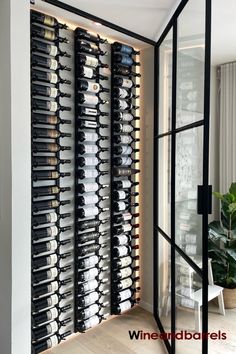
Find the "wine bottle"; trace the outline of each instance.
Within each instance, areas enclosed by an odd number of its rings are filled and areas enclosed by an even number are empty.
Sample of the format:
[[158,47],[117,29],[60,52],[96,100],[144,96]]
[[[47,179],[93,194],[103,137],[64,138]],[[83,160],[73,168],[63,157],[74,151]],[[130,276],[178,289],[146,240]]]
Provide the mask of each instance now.
[[133,142],[137,142],[141,140],[139,139],[133,138],[132,136],[126,135],[114,135],[113,140],[114,138],[114,143],[119,144],[129,144]]
[[32,37],[36,37],[41,38],[45,40],[59,42],[64,43],[69,43],[68,39],[67,38],[63,38],[57,35],[57,33],[53,30],[50,29],[50,30],[35,24],[32,24],[31,27],[31,33]]
[[94,154],[96,155],[101,153],[102,152],[107,151],[110,149],[108,148],[98,148],[97,144],[92,144],[94,145],[88,144],[78,144],[78,158],[80,155],[87,154]]
[[55,71],[56,70],[60,69],[61,70],[71,71],[71,68],[68,67],[61,64],[60,63],[59,61],[53,58],[50,58],[35,54],[32,54],[31,59],[31,65],[33,66],[37,66]]
[[75,35],[77,39],[84,39],[98,44],[99,43],[107,43],[107,41],[106,39],[102,39],[99,35],[94,35],[90,34],[87,30],[83,29],[84,28],[77,27],[75,31]]
[[102,245],[100,244],[94,243],[92,244],[86,245],[78,248],[77,251],[78,255],[81,256],[85,256],[89,254],[98,252],[101,249],[107,247],[107,244],[102,244]]
[[125,145],[121,145],[119,146],[114,146],[113,149],[113,153],[117,155],[131,155],[133,153],[141,151],[139,149],[135,149],[130,146]]
[[84,53],[86,53],[97,56],[104,56],[106,53],[101,50],[100,49],[99,47],[91,43],[86,42],[81,40],[78,40],[76,43],[77,54]]
[[130,176],[133,174],[139,173],[140,171],[141,170],[130,168],[120,167],[118,168],[114,168],[113,170],[113,174],[115,177]]
[[119,64],[131,67],[132,66],[140,66],[140,63],[135,61],[133,58],[127,55],[117,54],[114,55],[114,60],[116,64]]
[[118,75],[127,76],[141,77],[141,75],[142,74],[138,73],[131,71],[131,67],[124,66],[120,65],[115,65],[114,64],[113,69],[114,74]]
[[35,327],[43,324],[47,322],[55,320],[61,313],[66,311],[71,308],[71,304],[68,305],[63,307],[59,309],[55,307],[52,308],[45,311],[32,316],[32,323],[33,327]]
[[127,99],[125,100],[129,99],[129,100],[133,98],[134,99],[136,99],[140,97],[140,96],[134,94],[130,91],[125,90],[127,89],[121,88],[114,88],[112,94],[113,98],[120,99]]
[[137,192],[131,192],[120,190],[116,191],[113,192],[113,197],[115,201],[124,200],[132,197],[133,195],[134,197],[139,195],[139,193]]
[[86,81],[88,80],[79,79],[78,82],[78,90],[81,91],[86,91],[97,94],[98,93],[105,92],[109,92],[109,89],[102,86],[101,84],[94,82]]
[[[33,229],[32,232],[32,236],[34,240],[37,240],[48,237],[54,237],[58,235],[59,230],[57,226],[50,226],[45,228]],[[57,216],[56,215],[55,219],[51,219],[52,220],[57,220]],[[55,213],[49,213],[52,214],[57,214]],[[46,215],[48,215],[47,213]],[[52,217],[54,218],[54,216]]]
[[130,122],[134,120],[140,120],[140,117],[136,117],[131,114],[132,113],[122,112],[113,112],[113,116],[115,121]]
[[99,159],[96,157],[79,157],[78,160],[78,164],[80,167],[89,166],[99,166],[100,164],[104,164],[109,162],[109,160],[107,159]]
[[37,128],[33,128],[32,133],[33,138],[39,138],[52,139],[56,139],[66,137],[71,137],[71,133],[63,133],[58,130],[53,129]]
[[98,142],[102,140],[108,140],[109,138],[100,134],[92,132],[93,133],[89,132],[79,131],[77,137],[79,142],[85,142],[83,141],[90,142]]
[[129,46],[128,45],[117,42],[114,42],[113,44],[113,48],[115,52],[119,52],[123,54],[130,55],[135,54],[133,55],[137,55],[141,53],[139,51],[135,51],[133,47]]
[[100,236],[104,236],[108,234],[107,232],[91,232],[89,233],[82,233],[84,234],[79,233],[78,236],[78,247],[80,247],[79,245],[92,241],[96,241],[98,240]]
[[43,281],[48,280],[53,280],[58,276],[60,272],[65,272],[71,269],[71,265],[65,267],[58,269],[60,268],[54,267],[50,269],[42,270],[33,273],[32,278],[33,283],[36,284]]
[[114,86],[116,86],[129,89],[133,87],[138,88],[141,86],[136,84],[132,81],[132,80],[124,78],[119,77],[115,77],[114,80]]
[[134,163],[139,162],[139,160],[137,159],[132,159],[131,157],[127,156],[119,156],[121,157],[117,157],[113,158],[113,162],[115,166],[129,166],[133,164]]
[[80,321],[84,320],[93,316],[99,313],[100,309],[100,308],[98,304],[93,304],[82,310],[78,311],[77,316],[77,320]]
[[104,267],[102,267],[98,269],[97,267],[91,268],[88,270],[81,272],[79,272],[77,278],[78,282],[83,282],[91,280],[99,276],[99,274],[100,274],[105,271],[108,270],[108,266]]
[[123,99],[114,99],[113,101],[114,109],[119,110],[128,110],[135,109],[133,110],[139,109],[139,107],[134,105],[130,102]]
[[98,265],[101,260],[104,260],[108,258],[108,255],[104,255],[100,256],[96,255],[92,255],[92,256],[86,258],[80,259],[80,257],[78,257],[78,269],[85,269],[93,267]]
[[96,121],[91,120],[87,120],[79,119],[78,122],[78,127],[81,129],[95,129],[97,130],[99,128],[107,128],[110,126],[106,124],[102,124]]
[[139,205],[138,203],[129,203],[125,201],[121,201],[123,202],[114,202],[114,210],[117,212],[123,211],[127,209],[129,209],[133,207],[135,207]]
[[71,81],[66,79],[62,79],[59,75],[53,72],[50,72],[33,69],[31,72],[31,77],[32,81],[41,81],[47,83],[56,84],[60,83],[62,84],[66,84],[70,85],[71,83]]
[[132,214],[128,212],[129,213],[118,214],[120,215],[115,215],[113,216],[113,220],[115,224],[119,224],[119,223],[131,220],[133,218],[135,218],[139,216],[139,213],[133,214]]
[[77,97],[78,99],[79,104],[83,104],[94,105],[96,106],[100,104],[104,104],[108,102],[104,100],[103,100],[99,97],[96,95],[89,94],[85,93],[78,93]]
[[33,302],[32,304],[32,308],[33,312],[38,312],[44,309],[45,309],[58,305],[60,301],[72,296],[72,292],[71,291],[67,291],[62,294],[53,294],[45,298],[39,299]]
[[134,272],[138,270],[139,270],[139,266],[131,267],[130,265],[129,267],[123,268],[117,271],[118,272],[114,272],[112,273],[113,279],[114,281],[126,278],[131,276],[133,272]]
[[66,259],[66,258],[71,256],[71,252],[66,252],[68,253],[60,254],[62,255],[54,254],[43,256],[37,257],[32,259],[32,266],[33,270],[36,270],[40,268],[47,267],[51,267],[55,265],[60,259]]
[[134,131],[139,131],[140,129],[141,128],[136,128],[129,124],[114,123],[113,128],[115,132],[120,133],[130,133]]
[[122,234],[124,232],[128,232],[132,231],[133,228],[138,228],[139,226],[139,224],[132,225],[129,223],[125,223],[127,224],[123,224],[118,226],[113,227],[114,233],[117,234]]
[[[71,243],[71,240],[69,239],[67,240],[60,241],[52,240],[44,242],[41,242],[33,244],[32,249],[34,255],[38,255],[42,253],[49,252],[55,252],[61,244],[63,246]],[[39,230],[41,230],[40,228]]]
[[87,178],[95,178],[97,183],[98,183],[100,177],[109,174],[109,172],[98,171],[97,169],[89,169],[83,170],[85,169],[81,169],[77,172],[79,180]]
[[95,279],[87,281],[88,282],[80,283],[78,285],[78,293],[81,294],[86,294],[87,292],[91,292],[98,288],[101,284],[105,284],[108,283],[109,279],[107,278],[105,278],[100,281],[99,281]]
[[127,289],[115,294],[112,295],[114,295],[113,298],[114,303],[119,303],[131,298],[134,294],[135,292],[140,290],[140,287],[135,288],[137,289]]
[[35,113],[32,113],[31,118],[33,124],[53,125],[62,124],[71,124],[71,120],[68,120],[62,119],[56,115],[51,115]]
[[94,327],[100,323],[102,321],[103,317],[104,316],[95,315],[85,320],[80,322],[77,324],[77,328],[79,332],[83,332],[88,329]]
[[36,202],[35,201],[32,205],[32,210],[34,213],[37,212],[41,211],[46,210],[54,209],[67,204],[70,204],[70,200],[64,201],[60,201],[56,199],[52,199],[54,200],[47,200]]
[[86,183],[79,183],[78,186],[78,192],[82,194],[88,192],[97,192],[102,189],[107,188],[111,185],[107,184],[101,185],[95,182],[88,182]]
[[[85,195],[81,196],[78,197],[77,202],[78,207],[88,205],[94,204],[95,205],[99,205],[99,203],[110,198],[109,196],[99,196],[98,194],[90,195],[89,195],[86,193]],[[79,196],[79,193],[78,194]]]
[[89,229],[97,227],[108,222],[109,220],[110,219],[105,219],[103,220],[90,220],[79,222],[77,226],[78,226],[78,230],[83,231],[87,229]]
[[62,334],[57,333],[52,336],[48,338],[43,339],[43,340],[32,344],[32,350],[33,354],[37,354],[50,348],[52,348],[56,346],[64,339],[71,334],[71,331],[68,331]]
[[140,182],[133,182],[129,180],[122,180],[118,181],[114,181],[113,183],[114,189],[118,189],[116,190],[123,189],[127,189],[133,187],[140,184],[138,183]]
[[32,190],[32,194],[33,198],[38,198],[44,196],[58,195],[60,193],[67,192],[65,191],[70,191],[71,189],[70,187],[66,187],[50,186],[47,186],[43,187],[33,187]]
[[112,266],[114,270],[129,266],[130,265],[131,265],[133,261],[138,260],[139,260],[139,256],[138,255],[133,257],[129,256],[126,256],[121,258],[117,258],[112,260]]
[[56,88],[55,87],[45,86],[37,84],[32,84],[31,89],[32,95],[50,97],[48,98],[66,97],[71,97],[71,95],[66,93],[62,92]]
[[40,40],[33,39],[31,42],[31,49],[32,51],[36,51],[40,53],[46,54],[54,57],[59,56],[71,58],[71,55],[64,51],[61,51],[59,47],[53,44],[49,44]]
[[71,109],[71,107],[69,107],[61,106],[58,102],[54,101],[50,101],[38,99],[33,98],[32,103],[32,109],[35,110],[44,110],[53,112],[62,111],[70,111]]
[[81,219],[93,216],[96,216],[102,213],[103,212],[107,211],[110,209],[107,207],[92,206],[94,205],[90,206],[85,206],[81,208],[78,208],[78,215]]
[[33,298],[35,298],[55,292],[63,286],[67,285],[67,284],[71,283],[72,279],[71,278],[67,278],[67,279],[60,281],[59,280],[47,283],[39,284],[33,286],[32,294],[33,292]]
[[89,67],[80,65],[77,69],[78,76],[90,79],[108,80],[108,77],[97,73],[94,69]]
[[127,245],[120,245],[122,246],[117,246],[113,248],[112,252],[114,257],[123,257],[129,255],[131,252],[131,247]]
[[33,156],[32,163],[33,167],[56,166],[57,166],[60,164],[72,163],[71,162],[71,160],[65,159],[60,159],[55,157],[37,156]]
[[78,298],[77,303],[78,303],[78,307],[80,307],[80,308],[88,306],[94,303],[98,302],[98,301],[100,297],[99,293],[95,291],[85,296],[82,296]]
[[76,55],[76,60],[78,64],[83,65],[89,66],[95,68],[107,68],[109,67],[108,64],[105,64],[103,63],[97,58],[82,54],[78,54],[80,55]]
[[59,331],[60,328],[70,322],[71,322],[71,318],[69,317],[62,321],[55,320],[45,325],[38,328],[32,330],[32,338],[34,341],[38,341],[45,337],[49,335],[52,335]]
[[131,238],[129,235],[123,234],[125,235],[119,235],[113,236],[113,237],[112,241],[114,246],[116,246],[127,245]]
[[107,112],[102,112],[98,109],[87,107],[82,106],[78,106],[78,112],[79,116],[109,116],[109,113]]
[[32,147],[33,152],[43,152],[54,153],[60,151],[71,150],[71,147],[69,146],[62,146],[58,144],[54,143],[38,142],[33,142]]
[[112,306],[112,313],[116,315],[120,314],[130,309],[133,305],[139,301],[139,299],[134,300],[130,299],[125,301],[124,301],[118,304]]
[[57,180],[60,178],[68,177],[72,175],[71,174],[70,172],[64,172],[66,173],[61,172],[61,173],[57,171],[53,170],[43,170],[41,171],[33,171],[32,174],[32,180],[35,181],[42,181],[53,180]]
[[63,29],[67,29],[69,27],[65,24],[62,24],[58,22],[56,18],[33,10],[31,10],[31,22],[35,22],[43,25],[55,28]]
[[53,212],[44,214],[37,215],[32,217],[32,224],[33,226],[37,226],[45,224],[54,223],[61,219],[63,219],[71,216],[71,214],[69,213],[62,214],[58,215],[57,213]]
[[131,277],[127,278],[126,278],[116,282],[113,282],[112,285],[113,291],[118,292],[119,292],[126,289],[131,287],[138,279],[139,281],[139,277],[133,278],[133,280]]

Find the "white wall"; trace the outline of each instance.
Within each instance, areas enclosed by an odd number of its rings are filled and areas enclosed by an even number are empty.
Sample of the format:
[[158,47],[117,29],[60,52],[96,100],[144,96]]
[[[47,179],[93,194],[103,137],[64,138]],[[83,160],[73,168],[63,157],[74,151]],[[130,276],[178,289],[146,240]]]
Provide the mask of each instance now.
[[29,4],[28,0],[19,1],[15,0],[2,0],[0,4],[0,44],[1,50],[0,83],[0,185],[0,284],[0,354],[30,354],[30,312],[31,304],[30,297],[31,271],[30,266],[31,244],[30,232],[31,206],[30,192],[31,184],[30,133],[30,77]]
[[141,268],[141,306],[147,310],[152,312],[153,296],[153,216],[153,124],[154,76],[154,50],[152,46],[141,51],[140,62],[141,60],[141,72],[142,76],[141,81],[141,117],[140,121],[141,131],[141,141],[140,145],[141,149],[140,158],[140,166],[141,170],[140,179],[140,249],[141,260],[140,258]]

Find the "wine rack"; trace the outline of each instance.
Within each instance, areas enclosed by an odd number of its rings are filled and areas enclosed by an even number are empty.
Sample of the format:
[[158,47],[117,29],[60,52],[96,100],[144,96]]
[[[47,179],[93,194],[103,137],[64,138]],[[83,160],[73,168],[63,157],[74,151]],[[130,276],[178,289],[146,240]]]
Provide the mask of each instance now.
[[139,281],[138,270],[139,272],[137,249],[139,248],[138,241],[138,229],[139,225],[137,221],[139,215],[137,211],[138,183],[138,178],[136,177],[139,172],[136,165],[139,163],[138,154],[139,151],[138,146],[139,138],[136,136],[139,130],[138,123],[139,119],[136,115],[139,108],[137,104],[139,96],[136,93],[140,85],[136,84],[137,79],[140,75],[137,70],[131,71],[139,65],[135,60],[139,54],[131,47],[121,43],[116,42],[112,45],[111,56],[111,67],[112,71],[111,84],[111,193],[112,197],[111,208],[111,314],[119,314],[131,308],[139,299],[137,293],[140,289],[138,282]]
[[109,277],[108,273],[109,267],[109,219],[110,215],[109,200],[110,196],[109,165],[109,127],[107,120],[110,114],[107,100],[109,91],[109,78],[106,74],[108,56],[105,55],[109,45],[97,35],[93,35],[82,28],[76,28],[75,33],[75,269],[75,310],[74,315],[75,331],[83,332],[99,323],[106,316],[105,312],[109,312],[109,291],[108,287]]
[[56,345],[70,334],[73,323],[73,301],[73,254],[73,186],[71,182],[73,157],[73,119],[71,101],[73,94],[71,87],[71,82],[68,78],[72,69],[73,60],[66,50],[70,47],[67,38],[71,36],[66,25],[62,25],[53,17],[31,10],[31,54],[32,140],[32,279],[32,353],[39,353]]

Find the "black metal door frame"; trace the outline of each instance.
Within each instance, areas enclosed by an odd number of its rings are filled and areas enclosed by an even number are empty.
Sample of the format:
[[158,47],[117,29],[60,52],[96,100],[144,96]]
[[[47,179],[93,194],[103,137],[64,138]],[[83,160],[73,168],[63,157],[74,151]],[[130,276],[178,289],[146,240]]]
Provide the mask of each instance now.
[[[193,123],[176,129],[176,92],[177,70],[177,47],[178,29],[177,22],[179,17],[189,0],[182,0],[179,6],[163,32],[155,47],[155,57],[154,62],[155,66],[154,77],[154,175],[154,202],[153,209],[154,213],[153,242],[153,262],[154,266],[153,277],[153,313],[158,326],[161,332],[166,333],[158,314],[159,293],[158,276],[158,234],[161,234],[171,247],[171,332],[175,333],[176,329],[175,284],[175,252],[177,251],[202,279],[203,292],[202,321],[202,333],[208,333],[208,240],[207,236],[208,230],[208,215],[211,210],[211,189],[208,184],[209,168],[209,125],[210,103],[210,77],[211,55],[211,0],[205,0],[205,58],[204,89],[204,116],[202,120]],[[176,134],[199,126],[203,126],[203,168],[202,185],[198,189],[198,211],[202,216],[202,270],[175,244],[175,170],[176,148]],[[172,130],[163,134],[159,134],[159,48],[168,33],[173,28],[173,33],[172,82],[172,115],[171,119],[172,125]],[[159,182],[158,159],[159,140],[166,136],[171,136],[171,234],[171,238],[159,227],[158,220],[158,190]],[[175,354],[175,340],[172,336],[170,343],[167,339],[164,340],[168,353]],[[202,353],[208,354],[208,341],[206,339],[202,341]],[[204,203],[200,203],[203,199]]]

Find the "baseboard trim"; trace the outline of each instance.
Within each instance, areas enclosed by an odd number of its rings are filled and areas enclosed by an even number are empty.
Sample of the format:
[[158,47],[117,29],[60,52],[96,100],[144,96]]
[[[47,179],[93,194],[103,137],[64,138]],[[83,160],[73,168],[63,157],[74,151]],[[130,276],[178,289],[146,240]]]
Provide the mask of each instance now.
[[141,300],[139,303],[139,306],[146,310],[147,311],[151,313],[153,313],[153,305],[148,303]]

